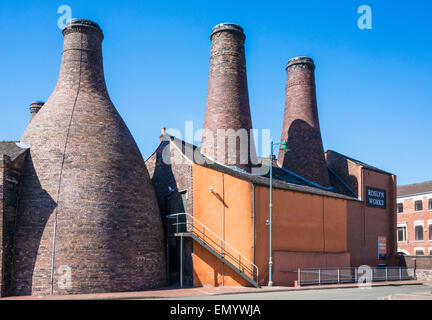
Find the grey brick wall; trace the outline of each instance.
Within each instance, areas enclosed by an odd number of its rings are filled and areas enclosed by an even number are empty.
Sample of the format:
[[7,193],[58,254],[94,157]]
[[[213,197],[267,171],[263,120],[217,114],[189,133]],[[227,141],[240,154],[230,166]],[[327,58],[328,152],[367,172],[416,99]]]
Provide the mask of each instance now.
[[[193,164],[186,161],[179,150],[166,136],[155,152],[146,162],[152,182],[156,192],[161,213],[164,223],[170,222],[165,217],[170,214],[186,212],[193,215]],[[184,253],[183,257],[184,265],[184,284],[187,286],[193,286],[193,265],[192,261],[193,247],[193,240],[189,238],[184,238]],[[169,246],[170,282],[175,283],[179,281],[179,239],[170,239]],[[164,151],[171,163],[166,163],[163,158]],[[182,231],[193,231],[189,228]]]

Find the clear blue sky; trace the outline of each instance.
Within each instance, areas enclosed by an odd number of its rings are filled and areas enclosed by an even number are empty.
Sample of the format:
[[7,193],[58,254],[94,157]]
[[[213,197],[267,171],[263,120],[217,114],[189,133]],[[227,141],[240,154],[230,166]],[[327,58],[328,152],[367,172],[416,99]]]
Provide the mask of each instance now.
[[[233,22],[242,26],[246,34],[246,53],[249,89],[253,126],[258,129],[270,128],[274,141],[280,139],[285,96],[286,64],[290,58],[300,55],[310,56],[315,60],[319,115],[325,149],[332,149],[398,175],[399,185],[432,180],[432,145],[431,138],[432,102],[432,21],[432,1],[341,0],[337,1],[226,1],[23,1],[2,0],[0,4],[1,68],[0,140],[18,140],[29,121],[28,105],[33,100],[46,100],[54,88],[58,75],[63,37],[57,26],[57,8],[64,3],[72,7],[72,17],[93,20],[101,26],[105,35],[103,46],[105,74],[110,96],[136,139],[144,158],[149,157],[157,146],[161,127],[184,129],[184,120],[194,120],[195,129],[201,128],[204,117],[208,75],[210,46],[209,36],[213,25],[223,22]],[[358,7],[365,4],[372,8],[373,30],[361,30],[357,27]]]

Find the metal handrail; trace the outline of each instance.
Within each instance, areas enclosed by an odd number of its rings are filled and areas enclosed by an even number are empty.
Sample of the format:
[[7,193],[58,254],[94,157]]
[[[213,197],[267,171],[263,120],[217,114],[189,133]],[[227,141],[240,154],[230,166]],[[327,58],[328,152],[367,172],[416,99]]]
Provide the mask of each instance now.
[[[235,249],[228,243],[222,239],[210,229],[198,220],[191,215],[187,213],[178,213],[166,216],[170,219],[176,218],[177,220],[175,224],[177,227],[177,234],[178,232],[178,225],[192,225],[193,230],[199,231],[203,236],[198,236],[194,231],[193,233],[200,238],[207,244],[206,239],[208,239],[214,243],[218,248],[221,252],[217,252],[222,256],[225,257],[225,255],[229,256],[233,260],[238,263],[239,270],[241,266],[254,276],[258,282],[259,276],[259,268],[241,253]],[[179,223],[177,218],[180,216],[190,217],[190,218],[204,229],[202,231],[198,229],[195,225],[188,222],[183,222]],[[206,235],[208,232],[219,240],[221,243],[220,245],[214,240],[207,236]],[[226,247],[230,248],[233,251],[238,255],[238,260],[233,254],[228,251],[226,251]],[[250,268],[241,261],[245,261],[250,264],[252,268]]]
[[[241,257],[243,257],[247,260],[243,255],[239,253],[229,245],[228,246],[239,254],[238,258],[228,251],[226,251],[223,247],[218,245],[218,243],[209,237],[205,238],[205,232],[203,232],[197,228],[192,225],[193,228],[198,230],[203,235],[201,239],[208,245],[211,246],[204,240],[208,239],[216,245],[218,249],[222,249],[220,254],[225,258],[227,256],[231,257],[231,259],[237,262],[238,260],[239,264],[239,270],[241,265],[245,270],[246,270],[253,275],[255,275],[254,270],[248,267],[248,266],[241,263]],[[252,266],[253,269],[254,265],[249,261],[248,261]],[[185,223],[186,225],[189,223]]]
[[[210,247],[217,250],[222,249],[220,253],[227,261],[226,257],[229,256],[235,263],[239,263],[238,269],[243,269],[240,271],[246,271],[254,276],[258,277],[258,272],[258,270],[256,275],[255,275],[254,270],[253,270],[255,266],[258,269],[256,266],[251,263],[252,265],[252,269],[243,263],[241,263],[241,257],[243,256],[245,260],[249,260],[242,255],[243,254],[238,253],[238,251],[233,248],[228,244],[229,247],[234,251],[239,254],[238,258],[228,251],[224,250],[217,242],[210,237],[205,237],[205,231],[206,229],[210,231],[211,233],[211,230],[206,227],[203,232],[197,228],[192,224],[192,228],[197,230],[198,231],[203,235],[201,236],[195,233],[193,233]],[[176,226],[183,225],[190,225],[190,223],[186,222],[175,223]],[[207,239],[211,241],[215,246],[214,246],[207,241],[204,240],[208,240]],[[214,234],[213,231],[212,234]],[[218,237],[217,234],[216,237]]]

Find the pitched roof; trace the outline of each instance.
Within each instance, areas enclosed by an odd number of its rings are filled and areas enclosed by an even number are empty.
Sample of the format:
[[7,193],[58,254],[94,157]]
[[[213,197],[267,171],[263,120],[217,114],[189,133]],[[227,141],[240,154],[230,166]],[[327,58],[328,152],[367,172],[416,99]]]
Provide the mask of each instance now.
[[[329,173],[332,185],[332,189],[328,190],[314,186],[312,182],[309,182],[295,174],[277,166],[274,161],[273,168],[273,180],[272,184],[274,188],[289,190],[332,197],[350,200],[358,200],[355,194],[347,188],[333,172],[329,170]],[[260,169],[261,173],[252,174],[237,168],[224,165],[211,160],[200,152],[200,148],[168,134],[165,134],[164,139],[167,140],[169,139],[183,154],[190,161],[217,171],[225,173],[243,180],[249,181],[257,185],[269,186],[270,181],[269,176],[269,161],[262,161]],[[203,161],[197,161],[196,155],[202,158]]]
[[395,175],[391,173],[378,168],[370,165],[363,162],[347,156],[333,150],[327,150],[333,152],[355,163],[365,168],[366,169],[380,173],[391,175]]
[[424,182],[420,183],[401,186],[397,186],[397,195],[398,197],[412,195],[426,193],[432,192],[432,181],[427,181],[429,182]]
[[18,145],[20,143],[17,141],[0,141],[0,155],[5,155],[10,156],[11,160],[15,160],[18,156],[25,152],[28,148],[23,147]]

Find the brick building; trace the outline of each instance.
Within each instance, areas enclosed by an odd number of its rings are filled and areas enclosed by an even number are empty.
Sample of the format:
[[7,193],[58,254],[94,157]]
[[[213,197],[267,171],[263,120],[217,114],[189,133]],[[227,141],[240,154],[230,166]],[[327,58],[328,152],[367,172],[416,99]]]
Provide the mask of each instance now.
[[[297,268],[318,268],[386,264],[394,266],[396,253],[396,176],[331,150],[324,152],[318,118],[314,76],[315,64],[311,58],[300,57],[289,60],[287,68],[286,99],[282,137],[291,149],[286,154],[281,151],[278,159],[257,159],[257,163],[239,163],[241,145],[234,132],[249,132],[252,128],[246,80],[246,62],[242,55],[245,37],[241,28],[232,24],[220,24],[214,28],[211,37],[211,56],[204,130],[214,131],[222,125],[233,132],[232,141],[236,141],[235,148],[222,148],[222,156],[217,159],[208,156],[209,148],[220,148],[203,139],[200,147],[190,144],[162,131],[159,147],[146,162],[156,192],[161,213],[167,228],[167,243],[169,279],[175,283],[180,277],[184,284],[196,286],[211,285],[266,285],[269,280],[269,206],[270,166],[272,166],[273,204],[273,241],[272,254],[275,285],[293,285]],[[256,149],[250,148],[251,160]]]
[[398,253],[406,255],[432,255],[432,181],[408,185],[398,186],[397,191],[397,231]]
[[[291,149],[279,154],[278,159],[258,159],[253,141],[244,49],[246,38],[242,28],[231,23],[216,25],[211,34],[211,53],[203,139],[200,147],[189,144],[163,131],[158,148],[145,162],[130,132],[111,101],[105,83],[102,59],[102,30],[95,22],[73,18],[63,30],[64,46],[57,85],[46,103],[34,102],[30,105],[31,120],[19,142],[0,142],[0,295],[58,294],[133,291],[156,287],[181,279],[186,285],[266,285],[269,280],[269,260],[272,255],[275,285],[292,285],[297,268],[340,267],[385,264],[393,265],[396,252],[396,176],[331,150],[324,152],[318,118],[313,59],[299,56],[288,61],[285,112],[281,136]],[[270,180],[273,187],[273,245],[271,255],[269,247],[269,225]],[[213,139],[219,128],[224,130],[223,140]],[[69,273],[70,283],[62,281]]]

